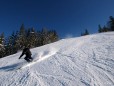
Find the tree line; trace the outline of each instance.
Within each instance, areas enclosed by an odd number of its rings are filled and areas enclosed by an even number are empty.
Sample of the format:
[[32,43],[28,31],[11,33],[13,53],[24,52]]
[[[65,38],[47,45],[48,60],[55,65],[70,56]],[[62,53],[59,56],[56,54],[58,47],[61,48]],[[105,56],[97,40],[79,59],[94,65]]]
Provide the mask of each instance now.
[[105,32],[114,31],[114,17],[112,15],[111,17],[110,15],[109,20],[106,25],[105,24],[102,28],[101,25],[98,25],[99,29],[98,30],[99,33]]
[[[99,24],[98,27],[98,33],[106,32],[113,31],[114,31],[114,17],[112,15],[111,17],[110,15],[109,20],[106,25],[102,26]],[[88,30],[86,28],[85,30],[82,34],[81,32],[81,36],[88,35],[90,34]]]
[[24,24],[22,24],[19,31],[14,32],[9,36],[6,38],[5,39],[4,33],[0,34],[0,58],[2,58],[2,57],[17,53],[19,51],[23,49],[23,47],[29,44],[31,47],[32,48],[41,46],[47,44],[57,41],[59,38],[57,32],[54,30],[49,30],[46,28],[42,28],[42,30],[38,31],[37,32],[34,28],[30,28],[26,29],[24,26]]
[[[42,30],[38,31],[37,32],[34,28],[30,28],[26,29],[24,26],[24,24],[22,24],[19,31],[14,32],[9,36],[6,38],[5,39],[4,33],[1,33],[0,36],[0,58],[2,58],[2,57],[17,53],[18,51],[23,49],[23,47],[29,44],[30,46],[31,44],[31,48],[37,47],[50,43],[57,41],[59,38],[57,32],[54,30],[49,30],[46,28],[42,28]],[[98,33],[106,32],[110,31],[114,31],[114,18],[112,15],[111,17],[110,15],[109,20],[105,26],[104,24],[103,28],[99,23],[98,28]],[[86,28],[85,30],[82,34],[81,32],[81,36],[89,35],[90,34],[88,30]]]

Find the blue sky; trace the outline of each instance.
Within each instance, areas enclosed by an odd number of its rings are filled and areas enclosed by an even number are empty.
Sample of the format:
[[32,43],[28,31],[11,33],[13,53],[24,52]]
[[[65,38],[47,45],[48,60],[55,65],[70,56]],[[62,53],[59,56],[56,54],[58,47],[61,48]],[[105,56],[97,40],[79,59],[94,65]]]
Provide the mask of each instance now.
[[81,32],[82,32],[86,29],[88,29],[90,33],[96,33],[98,29],[98,24],[101,24],[101,26],[105,25],[108,20],[109,20],[109,16],[114,16],[114,0],[0,0],[0,33],[4,32],[6,36],[11,34],[14,30],[15,31],[19,30],[20,27],[23,22],[25,26],[25,28],[32,27],[33,27],[38,30],[41,30],[42,27],[46,27],[51,29],[55,29],[61,38],[67,36],[67,35],[74,36],[80,36]]

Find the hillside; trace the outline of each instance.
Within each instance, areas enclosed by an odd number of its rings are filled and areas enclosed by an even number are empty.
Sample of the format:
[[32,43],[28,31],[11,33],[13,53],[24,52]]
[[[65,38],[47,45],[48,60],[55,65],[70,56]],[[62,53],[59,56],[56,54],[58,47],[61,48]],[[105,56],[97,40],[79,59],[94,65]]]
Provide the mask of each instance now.
[[[4,58],[0,59],[0,86],[114,86],[114,32],[110,32],[108,33],[104,33],[74,38],[64,39],[54,43],[48,44],[44,46],[32,49],[31,48],[32,56],[37,61],[33,63],[32,62],[27,65],[26,66],[27,62],[23,59],[24,57],[23,55],[22,59],[18,59],[21,53],[21,51],[16,54],[8,56]],[[24,68],[19,69],[17,68],[22,67]]]

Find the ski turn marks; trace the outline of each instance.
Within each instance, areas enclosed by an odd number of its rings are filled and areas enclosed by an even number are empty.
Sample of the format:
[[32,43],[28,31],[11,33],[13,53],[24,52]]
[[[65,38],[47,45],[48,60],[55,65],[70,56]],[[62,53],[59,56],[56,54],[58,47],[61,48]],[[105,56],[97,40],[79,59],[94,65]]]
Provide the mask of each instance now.
[[55,55],[57,53],[55,52],[50,52],[47,54],[45,54],[40,57],[38,58],[40,59],[34,60],[33,61],[23,65],[24,66],[22,66],[17,69],[22,69],[30,66],[42,61],[50,57],[51,56]]

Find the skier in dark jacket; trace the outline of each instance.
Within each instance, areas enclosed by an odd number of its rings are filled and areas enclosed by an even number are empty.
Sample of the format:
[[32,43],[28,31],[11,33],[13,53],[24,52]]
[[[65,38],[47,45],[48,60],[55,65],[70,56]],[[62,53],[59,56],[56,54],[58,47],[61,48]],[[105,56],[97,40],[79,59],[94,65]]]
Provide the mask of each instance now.
[[20,55],[19,60],[25,53],[26,57],[24,59],[28,62],[30,62],[34,59],[30,56],[32,55],[29,47],[25,47],[23,50],[22,54]]

